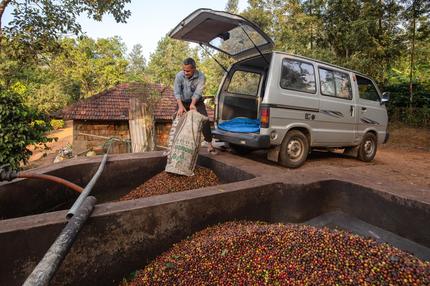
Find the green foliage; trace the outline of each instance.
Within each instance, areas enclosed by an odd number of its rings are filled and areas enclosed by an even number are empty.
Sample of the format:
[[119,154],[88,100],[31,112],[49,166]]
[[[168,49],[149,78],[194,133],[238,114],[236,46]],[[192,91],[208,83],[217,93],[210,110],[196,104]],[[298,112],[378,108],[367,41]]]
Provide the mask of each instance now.
[[[225,71],[207,54],[203,54],[199,68],[205,75],[206,78],[205,91],[204,95],[209,96],[215,96],[217,92],[223,76]],[[227,57],[220,53],[213,53],[213,55],[219,61],[226,67],[230,66],[230,61],[228,61]]]
[[139,82],[144,81],[145,76],[146,62],[146,61],[143,55],[143,49],[141,44],[138,44],[134,45],[128,57],[127,79],[128,81],[133,82]]
[[294,0],[250,0],[248,8],[243,12],[243,16],[260,25],[274,40],[277,49],[330,62],[336,64],[354,69],[370,75],[380,82],[384,81],[385,72],[391,63],[399,57],[404,46],[401,40],[398,15],[401,7],[393,1],[353,1],[319,0],[298,1]]
[[95,40],[81,36],[76,39],[62,37],[66,34],[80,35],[82,31],[77,19],[79,15],[86,14],[99,22],[104,14],[111,14],[117,22],[125,22],[130,15],[130,11],[126,10],[124,5],[131,0],[98,1],[50,0],[12,1],[0,0],[0,20],[3,14],[5,5],[12,9],[12,20],[5,28],[0,27],[0,85],[13,90],[21,95],[24,103],[40,112],[47,113],[60,109],[66,105],[81,98],[87,97],[126,80],[126,68],[128,63],[125,57],[125,46],[119,38],[114,38]]
[[182,69],[182,63],[185,58],[189,57],[193,57],[198,60],[197,56],[197,52],[192,50],[186,42],[182,41],[175,40],[165,36],[159,41],[155,52],[151,54],[150,59],[148,66],[147,71],[152,81],[157,83],[161,83],[168,86],[172,86],[175,78],[176,73]]
[[[125,56],[125,46],[119,37],[95,40],[87,37],[82,37],[78,39],[65,38],[58,42],[62,50],[56,54],[41,54],[41,58],[45,56],[50,60],[46,62],[29,62],[19,67],[19,61],[6,60],[4,65],[0,65],[0,79],[4,79],[2,84],[22,95],[25,104],[43,113],[47,114],[60,109],[77,100],[88,97],[127,80],[127,68],[128,62]],[[2,53],[0,50],[0,58]]]
[[73,91],[77,93],[71,96],[74,100],[87,97],[102,91],[119,83],[126,79],[126,68],[128,63],[124,56],[125,52],[125,46],[120,38],[116,37],[105,39],[94,40],[87,37],[82,37],[77,40],[68,38],[62,41],[63,52],[53,59],[51,63],[51,72],[60,82],[64,83],[63,90]]
[[124,5],[131,0],[119,0],[99,1],[85,0],[81,1],[69,0],[54,1],[50,0],[11,1],[0,0],[0,22],[6,7],[11,8],[12,21],[5,27],[0,27],[0,164],[10,164],[13,168],[17,168],[28,159],[31,153],[26,147],[29,145],[52,141],[43,134],[52,127],[41,118],[41,113],[48,113],[61,108],[71,102],[101,91],[126,79],[126,68],[128,63],[124,56],[126,48],[119,38],[102,39],[95,41],[84,36],[77,39],[61,39],[66,34],[80,35],[82,31],[77,19],[79,15],[86,14],[99,22],[104,14],[111,14],[117,22],[125,22],[130,15],[130,11],[126,10]]
[[66,125],[65,124],[64,120],[58,119],[52,119],[50,122],[50,124],[54,130],[57,130],[62,128]]
[[240,1],[236,0],[228,0],[226,6],[225,10],[228,12],[236,14],[239,12],[238,6],[238,2]]
[[27,146],[33,144],[49,142],[53,140],[44,136],[44,135],[51,127],[33,111],[23,104],[21,96],[15,92],[6,90],[0,86],[0,165],[9,164],[12,168],[17,169],[19,168],[21,163],[25,163],[31,155],[31,151],[27,149]]
[[430,128],[430,107],[413,108],[415,107],[398,107],[392,106],[388,108],[389,119],[390,117],[390,122],[395,123],[399,122],[407,125],[413,127]]
[[248,7],[241,15],[255,23],[274,39],[276,49],[325,61],[356,70],[373,77],[385,91],[391,91],[391,100],[388,107],[391,117],[413,125],[428,126],[430,93],[430,2],[421,0],[383,1],[374,0],[370,1],[357,0],[351,1],[325,0],[248,0]]
[[[51,52],[58,49],[58,39],[65,34],[72,34],[77,35],[81,34],[81,27],[78,21],[78,15],[85,14],[97,21],[101,21],[103,15],[107,14],[111,14],[117,22],[125,23],[127,19],[131,14],[129,10],[125,10],[125,5],[131,0],[119,0],[101,1],[85,0],[81,1],[71,0],[59,0],[61,1],[47,0],[11,1],[2,0],[0,3],[12,8],[12,21],[2,30],[8,39],[15,47],[15,54],[19,57],[35,57],[42,52]],[[0,11],[0,20],[3,13]],[[0,26],[0,38],[2,31]]]

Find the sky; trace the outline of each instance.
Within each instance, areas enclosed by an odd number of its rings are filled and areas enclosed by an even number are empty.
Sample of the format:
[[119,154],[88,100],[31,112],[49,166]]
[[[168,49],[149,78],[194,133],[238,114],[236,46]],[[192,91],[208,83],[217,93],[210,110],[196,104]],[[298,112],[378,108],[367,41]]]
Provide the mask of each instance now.
[[[196,9],[201,8],[210,8],[216,10],[224,10],[227,0],[184,0],[180,1],[174,0],[155,0],[150,1],[146,0],[132,0],[125,8],[131,11],[131,15],[125,24],[118,23],[109,15],[105,16],[101,22],[98,22],[88,18],[84,15],[78,18],[83,30],[88,36],[96,39],[116,36],[120,36],[126,45],[129,52],[134,44],[142,44],[144,57],[148,60],[151,53],[155,51],[158,41],[164,36],[183,19]],[[12,9],[8,7],[5,14],[4,23],[7,23],[12,19],[10,14]],[[247,0],[239,0],[239,10],[242,11],[247,7]]]

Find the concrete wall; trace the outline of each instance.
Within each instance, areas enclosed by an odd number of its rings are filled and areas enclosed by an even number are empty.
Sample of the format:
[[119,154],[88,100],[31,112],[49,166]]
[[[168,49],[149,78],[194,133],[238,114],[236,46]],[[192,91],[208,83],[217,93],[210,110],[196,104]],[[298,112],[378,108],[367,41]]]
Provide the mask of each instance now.
[[[260,177],[230,184],[142,199],[98,205],[91,217],[82,230],[50,285],[118,285],[124,276],[144,266],[155,257],[168,249],[175,243],[208,226],[231,220],[255,220],[273,222],[301,222],[330,211],[339,210],[414,240],[425,246],[430,246],[430,229],[425,227],[430,217],[429,209],[418,203],[387,198],[375,191],[361,186],[339,181],[326,181],[303,185],[286,184],[267,181]],[[65,211],[47,214],[0,222],[0,285],[20,285],[65,225]]]
[[[27,179],[19,179],[12,182],[0,182],[0,219],[4,219],[17,217],[64,209],[70,207],[79,194],[61,185],[47,181]],[[92,192],[97,197],[98,203],[115,201],[156,174],[165,169],[166,157],[162,156],[162,152],[146,152],[142,153],[115,155],[110,155],[103,171]],[[31,173],[48,174],[62,178],[84,187],[95,173],[100,163],[101,156],[89,158],[82,158],[65,161],[43,168],[33,169]],[[198,164],[212,169],[220,179],[221,183],[228,183],[252,178],[253,176],[234,167],[200,156],[198,160]]]

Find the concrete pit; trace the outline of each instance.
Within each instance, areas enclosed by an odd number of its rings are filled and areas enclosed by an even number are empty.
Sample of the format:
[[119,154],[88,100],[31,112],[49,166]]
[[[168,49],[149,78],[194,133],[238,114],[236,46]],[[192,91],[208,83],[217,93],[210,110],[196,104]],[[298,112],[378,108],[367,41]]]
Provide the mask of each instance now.
[[[430,260],[430,229],[427,224],[430,219],[430,205],[426,197],[419,197],[420,192],[408,192],[408,196],[400,196],[395,191],[370,181],[357,182],[353,176],[344,181],[337,176],[318,173],[296,174],[287,169],[273,167],[228,154],[212,157],[201,155],[198,163],[215,171],[222,181],[221,185],[159,196],[122,202],[107,202],[114,196],[123,194],[162,170],[165,162],[160,153],[114,156],[110,159],[104,174],[93,193],[100,201],[91,217],[80,233],[53,280],[51,285],[116,285],[130,272],[143,268],[147,263],[177,242],[196,232],[214,224],[234,220],[246,220],[288,223],[305,223],[313,225],[341,228],[386,242],[426,260]],[[0,285],[21,285],[65,225],[65,210],[0,221],[0,248],[1,254]],[[97,167],[100,157],[78,162],[67,162],[42,170],[76,182],[83,186]],[[0,195],[6,190],[9,196],[13,189],[20,194],[28,194],[33,184],[23,180],[0,185]],[[78,171],[86,169],[93,171],[86,177],[81,178]]]
[[[5,219],[69,209],[79,194],[61,185],[45,181],[30,179],[20,179],[10,183],[0,183],[0,219]],[[161,152],[132,155],[111,155],[107,165],[91,194],[96,196],[98,204],[116,200],[158,173],[164,170],[166,161]],[[31,170],[31,173],[37,173],[53,175],[73,182],[84,188],[100,165],[100,158],[85,158],[66,162],[48,167]],[[197,164],[210,169],[218,176],[221,183],[228,183],[252,178],[253,176],[237,168],[200,156]]]

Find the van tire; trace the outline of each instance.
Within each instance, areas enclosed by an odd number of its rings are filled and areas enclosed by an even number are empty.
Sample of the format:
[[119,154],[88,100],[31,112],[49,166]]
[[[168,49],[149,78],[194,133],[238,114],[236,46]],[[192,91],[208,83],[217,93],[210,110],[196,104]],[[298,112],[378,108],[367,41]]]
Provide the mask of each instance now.
[[377,148],[377,140],[376,136],[372,133],[366,133],[363,137],[362,143],[359,145],[358,154],[358,159],[365,162],[369,162],[373,160],[376,154]]
[[280,153],[279,158],[280,164],[289,168],[297,168],[304,164],[307,158],[309,151],[309,144],[307,136],[298,130],[290,130],[286,135],[281,145]]
[[229,146],[234,153],[240,155],[245,155],[253,151],[252,150],[252,149],[248,147],[234,144],[229,144]]

